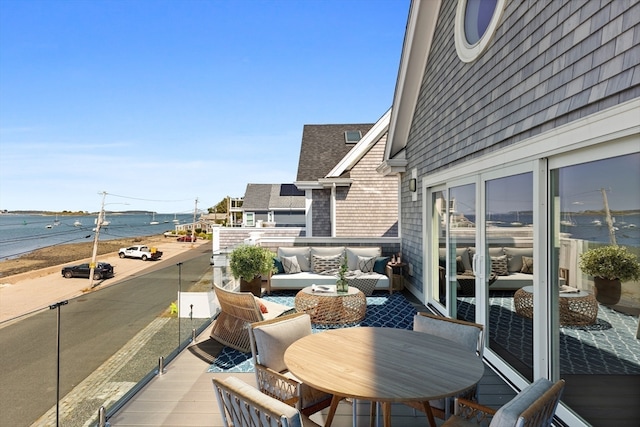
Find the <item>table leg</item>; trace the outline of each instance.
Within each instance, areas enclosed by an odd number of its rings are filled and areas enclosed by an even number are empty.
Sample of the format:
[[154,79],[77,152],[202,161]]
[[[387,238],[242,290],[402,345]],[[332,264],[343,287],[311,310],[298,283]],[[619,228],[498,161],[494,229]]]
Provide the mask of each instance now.
[[426,402],[422,402],[423,408],[425,413],[426,413],[429,423],[430,427],[436,427],[436,423],[434,417],[431,407],[428,401],[424,401]]
[[391,402],[382,402],[383,423],[383,427],[391,427]]
[[330,427],[336,411],[338,406],[338,405],[342,399],[343,398],[337,395],[333,395],[332,398],[329,410],[326,421],[325,422],[325,427]]
[[371,400],[370,405],[370,427],[378,426],[377,425],[376,421],[377,419],[377,402]]

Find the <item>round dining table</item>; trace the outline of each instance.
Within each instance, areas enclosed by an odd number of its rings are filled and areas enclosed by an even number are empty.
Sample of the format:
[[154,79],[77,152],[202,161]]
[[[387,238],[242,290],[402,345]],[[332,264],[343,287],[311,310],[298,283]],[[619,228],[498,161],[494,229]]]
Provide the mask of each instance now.
[[471,388],[478,383],[484,372],[483,362],[475,353],[450,340],[425,333],[402,329],[371,327],[354,327],[329,330],[309,335],[293,343],[285,352],[284,360],[289,371],[305,384],[333,395],[325,426],[330,426],[339,402],[345,398],[350,398],[382,403],[384,427],[389,427],[391,423],[390,405],[395,402],[421,402],[432,427],[436,426],[429,401],[457,395]]

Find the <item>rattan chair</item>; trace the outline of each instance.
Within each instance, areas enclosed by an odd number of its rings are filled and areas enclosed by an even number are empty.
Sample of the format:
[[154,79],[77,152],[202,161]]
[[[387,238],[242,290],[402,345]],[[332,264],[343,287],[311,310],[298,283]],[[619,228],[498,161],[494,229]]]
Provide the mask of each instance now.
[[319,425],[303,415],[296,409],[278,400],[264,394],[255,388],[235,377],[217,378],[212,379],[224,426],[229,427],[242,427],[246,426],[259,427],[319,427]]
[[539,379],[523,389],[523,390],[509,402],[496,411],[490,408],[462,398],[455,398],[455,413],[441,427],[460,427],[478,425],[487,425],[491,427],[550,427],[565,384],[565,380],[560,380],[554,383],[545,379]]
[[305,415],[310,415],[329,406],[331,402],[331,395],[317,390],[300,382],[295,376],[289,372],[284,362],[284,352],[295,341],[312,333],[310,316],[305,313],[295,313],[278,318],[250,324],[250,340],[257,385],[260,391],[283,402],[295,407]]
[[[467,348],[470,352],[474,352],[482,359],[484,346],[483,342],[484,330],[483,325],[475,323],[435,315],[423,312],[419,312],[414,318],[413,330],[438,336],[455,342]],[[433,413],[438,418],[445,419],[449,417],[452,411],[453,400],[451,398],[435,400],[429,402]],[[477,400],[477,386],[460,395],[471,400]],[[418,402],[405,402],[405,404],[416,410],[423,411],[422,403]]]
[[[255,322],[275,318],[294,309],[290,307],[256,298],[251,292],[240,292],[230,291],[214,285],[214,290],[221,310],[213,325],[210,336],[222,344],[246,353],[251,352],[248,324]],[[261,304],[264,308],[265,314],[261,308]]]

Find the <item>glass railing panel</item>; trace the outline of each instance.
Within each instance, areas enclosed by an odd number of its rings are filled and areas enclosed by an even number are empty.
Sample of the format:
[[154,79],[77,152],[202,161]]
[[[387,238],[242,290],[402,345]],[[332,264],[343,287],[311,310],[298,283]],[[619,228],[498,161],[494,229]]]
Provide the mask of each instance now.
[[[109,412],[150,374],[154,375],[161,357],[167,361],[190,343],[194,330],[200,331],[212,321],[202,301],[208,301],[212,293],[212,271],[208,254],[163,268],[108,286],[108,281],[80,297],[69,299],[68,303],[52,310],[42,310],[0,326],[0,345],[2,349],[0,364],[3,380],[0,416],[0,425],[25,426],[48,426],[53,425],[82,426],[96,419],[101,406]],[[58,326],[60,343],[58,351]]]

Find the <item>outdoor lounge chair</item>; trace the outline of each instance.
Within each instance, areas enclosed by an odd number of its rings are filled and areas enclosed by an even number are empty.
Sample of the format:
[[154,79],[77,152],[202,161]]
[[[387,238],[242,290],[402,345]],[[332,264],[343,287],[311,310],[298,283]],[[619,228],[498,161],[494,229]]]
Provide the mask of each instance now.
[[222,344],[243,352],[250,352],[250,342],[248,328],[249,323],[275,318],[293,309],[294,308],[257,298],[250,292],[236,292],[227,290],[214,285],[215,293],[221,310],[213,325],[210,336]]
[[[414,321],[413,330],[415,331],[427,333],[456,342],[466,348],[471,352],[475,352],[481,359],[483,354],[483,334],[484,330],[483,325],[475,323],[430,314],[424,312],[420,312],[414,316]],[[444,419],[448,418],[451,413],[452,405],[452,401],[450,397],[449,399],[442,399],[429,402],[434,416]],[[465,392],[462,396],[472,400],[477,400],[477,387]],[[418,402],[405,402],[405,404],[417,410],[423,410],[422,404]]]
[[228,377],[224,379],[220,378],[212,379],[223,422],[225,427],[237,426],[272,427],[319,427],[319,425],[303,415],[296,409],[276,399],[266,395],[250,385],[235,377]]
[[550,426],[565,384],[565,380],[560,380],[554,383],[548,380],[540,378],[526,387],[509,402],[496,411],[491,408],[460,398],[455,399],[455,414],[444,423],[441,427],[464,427],[482,425],[488,425],[492,427],[546,427]]
[[330,405],[332,396],[301,383],[298,379],[289,372],[284,362],[284,352],[294,342],[312,333],[310,316],[305,313],[295,313],[278,318],[250,324],[250,339],[257,384],[260,391],[283,402],[295,407],[303,414],[308,416]]

